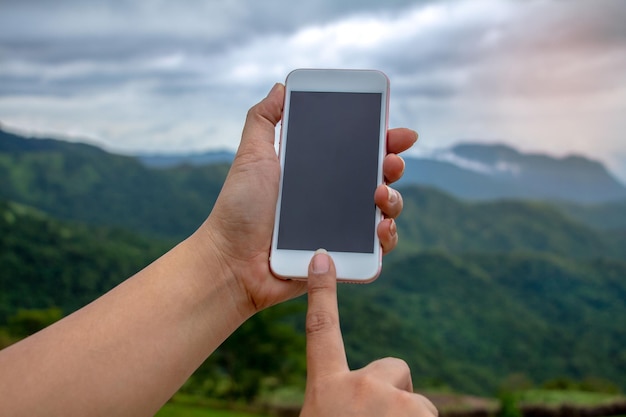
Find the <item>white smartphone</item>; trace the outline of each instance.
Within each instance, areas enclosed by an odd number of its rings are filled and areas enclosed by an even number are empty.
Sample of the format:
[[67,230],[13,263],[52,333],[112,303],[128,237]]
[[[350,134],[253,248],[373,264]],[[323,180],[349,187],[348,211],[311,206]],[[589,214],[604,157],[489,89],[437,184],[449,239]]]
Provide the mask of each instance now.
[[315,251],[320,248],[326,249],[335,261],[338,280],[346,282],[370,283],[379,275],[382,264],[382,252],[376,229],[383,216],[374,202],[374,191],[384,180],[382,166],[386,151],[386,138],[388,123],[389,79],[381,71],[369,70],[299,69],[291,72],[286,79],[286,91],[280,137],[279,155],[281,167],[280,185],[270,257],[270,267],[276,276],[286,279],[306,279],[309,263]]

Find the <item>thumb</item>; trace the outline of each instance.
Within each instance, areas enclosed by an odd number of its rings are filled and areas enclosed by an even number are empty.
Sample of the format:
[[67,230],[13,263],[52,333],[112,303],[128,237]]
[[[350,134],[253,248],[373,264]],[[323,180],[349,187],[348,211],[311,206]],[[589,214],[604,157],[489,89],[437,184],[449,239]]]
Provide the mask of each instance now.
[[347,363],[340,327],[337,301],[336,272],[332,259],[324,249],[316,251],[309,266],[308,280],[308,308],[306,320],[307,348],[307,367],[309,379],[315,379],[328,374],[349,370]]
[[260,140],[273,144],[275,135],[275,127],[281,119],[284,101],[285,90],[284,85],[277,82],[265,98],[251,108],[248,112],[242,135],[241,146],[245,146],[247,142],[251,141]]

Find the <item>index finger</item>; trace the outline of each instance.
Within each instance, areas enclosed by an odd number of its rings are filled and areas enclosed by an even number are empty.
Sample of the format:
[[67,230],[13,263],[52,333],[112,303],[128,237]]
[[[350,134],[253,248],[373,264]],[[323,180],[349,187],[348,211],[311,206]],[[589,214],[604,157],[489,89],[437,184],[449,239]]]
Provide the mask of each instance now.
[[396,128],[388,130],[387,139],[387,152],[397,154],[407,150],[416,142],[418,138],[418,134],[413,130],[406,128]]
[[325,250],[321,249],[316,252],[309,266],[308,280],[308,309],[306,319],[307,351],[307,380],[314,380],[326,375],[349,370],[348,366],[339,321],[336,285],[336,273],[334,263]]

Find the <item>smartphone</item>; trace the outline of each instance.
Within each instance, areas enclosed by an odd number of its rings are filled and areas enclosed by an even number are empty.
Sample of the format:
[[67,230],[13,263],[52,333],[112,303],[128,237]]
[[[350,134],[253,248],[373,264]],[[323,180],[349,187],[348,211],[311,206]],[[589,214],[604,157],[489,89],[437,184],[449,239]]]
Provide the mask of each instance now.
[[386,150],[386,138],[388,122],[389,80],[383,72],[371,70],[299,69],[291,72],[287,77],[279,150],[281,169],[280,184],[269,265],[276,276],[287,279],[306,279],[309,264],[315,250],[325,248],[334,259],[338,281],[364,283],[373,281],[379,274],[382,266],[382,251],[377,234],[377,227],[383,216],[374,202],[374,191],[384,180],[382,166]]

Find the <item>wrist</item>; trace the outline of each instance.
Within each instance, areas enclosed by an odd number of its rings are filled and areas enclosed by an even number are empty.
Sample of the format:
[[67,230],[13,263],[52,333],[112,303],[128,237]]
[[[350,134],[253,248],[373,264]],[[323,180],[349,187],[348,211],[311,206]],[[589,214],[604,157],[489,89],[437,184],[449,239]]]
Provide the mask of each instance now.
[[258,310],[247,289],[240,278],[242,268],[230,257],[225,254],[224,248],[226,244],[209,224],[209,220],[187,239],[190,245],[197,254],[199,264],[198,273],[196,277],[200,286],[217,286],[223,289],[224,295],[223,301],[228,304],[223,306],[229,310],[232,308],[237,314],[239,325],[255,314]]

